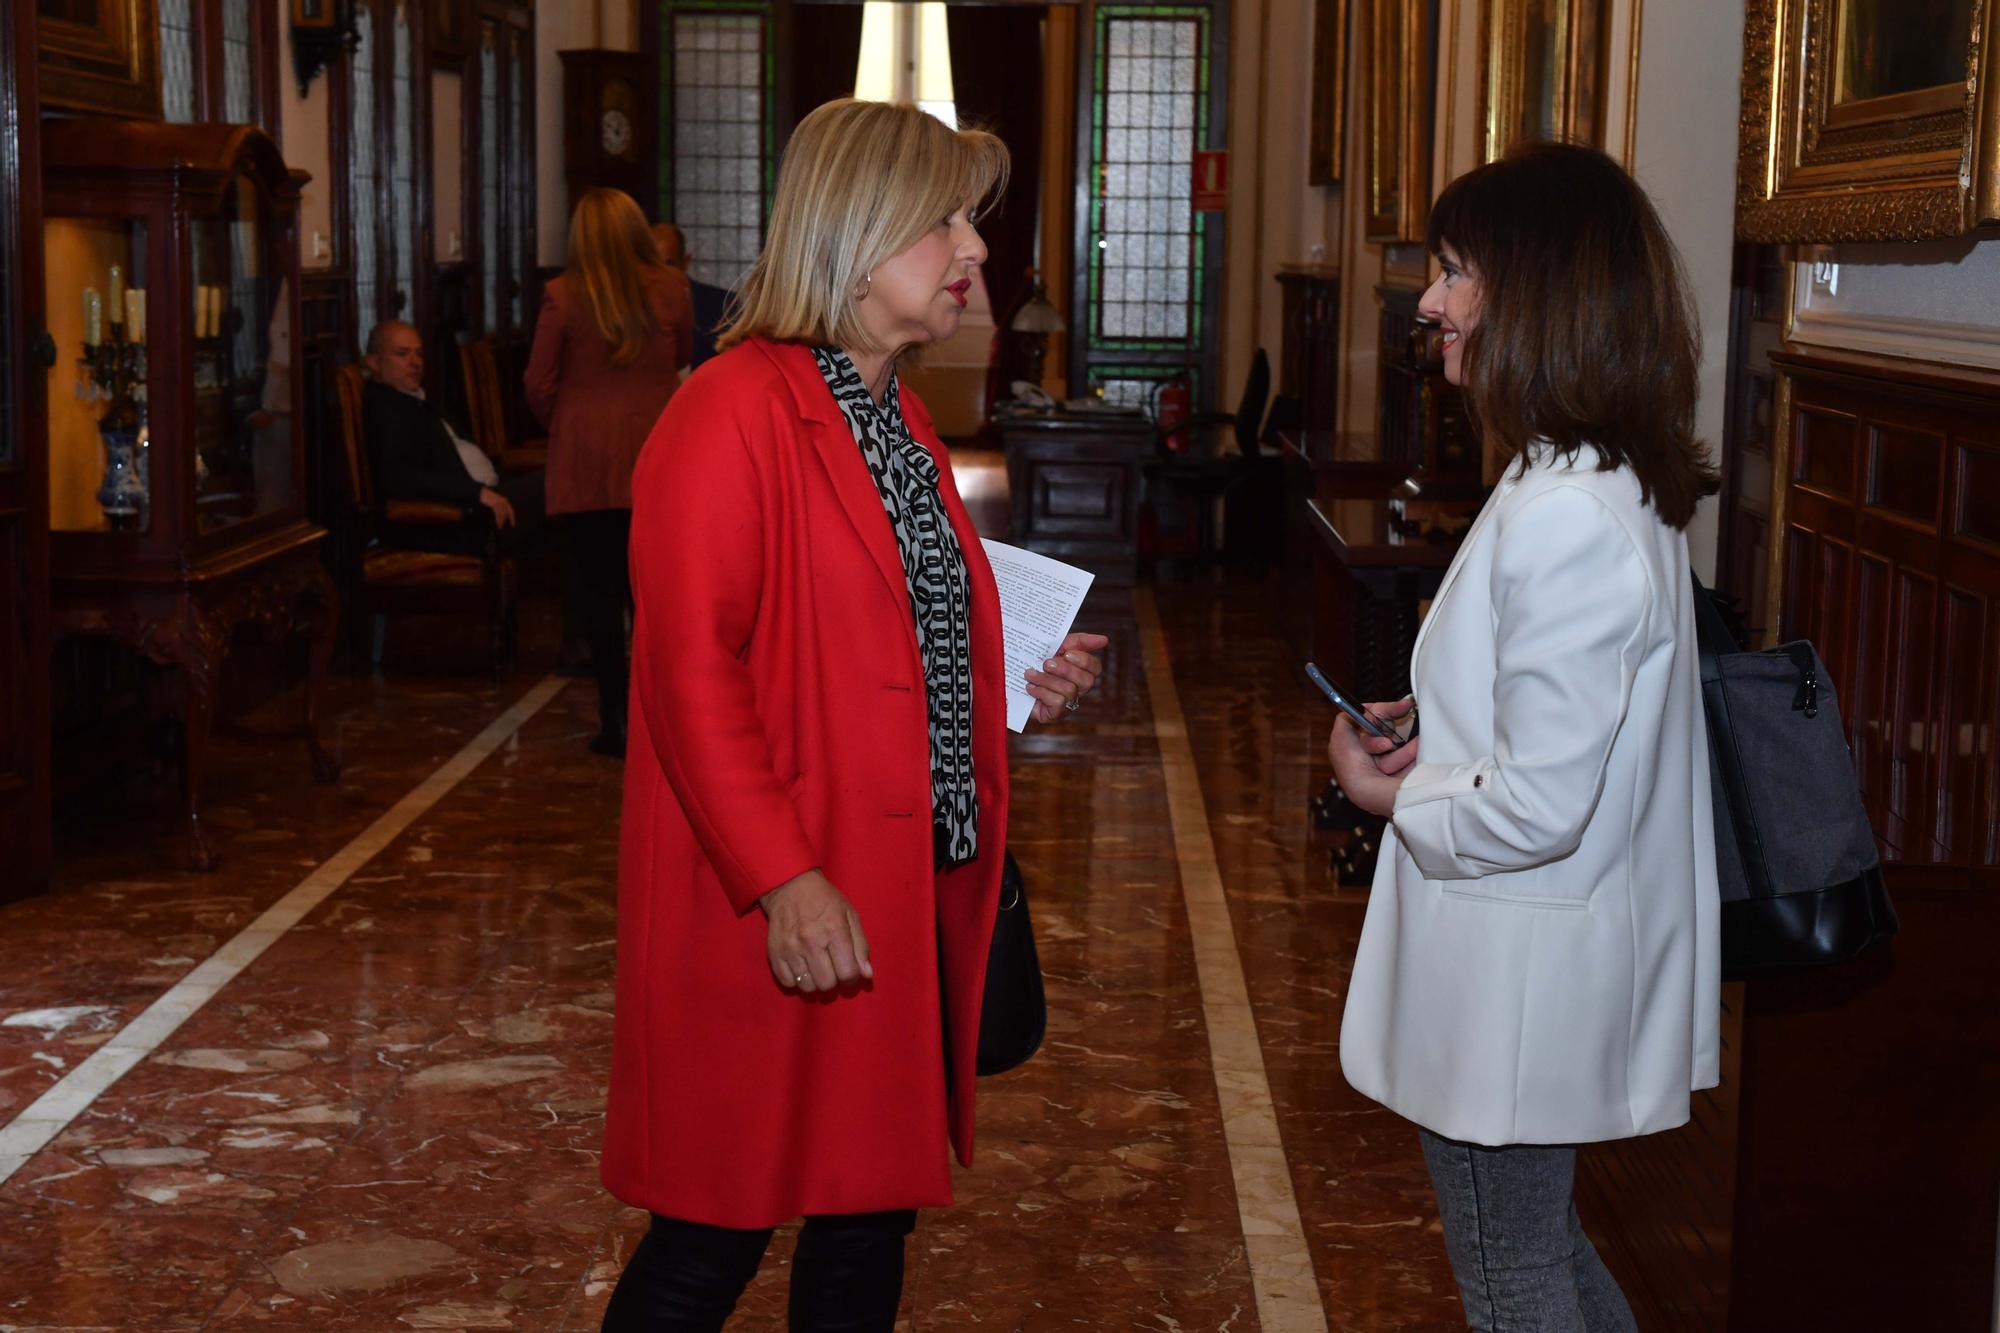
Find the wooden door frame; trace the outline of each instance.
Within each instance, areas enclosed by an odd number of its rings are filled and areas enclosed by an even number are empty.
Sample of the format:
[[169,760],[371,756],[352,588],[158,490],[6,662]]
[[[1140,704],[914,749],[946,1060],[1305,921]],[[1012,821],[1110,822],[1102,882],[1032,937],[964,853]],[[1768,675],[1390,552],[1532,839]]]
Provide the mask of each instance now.
[[[12,662],[0,646],[0,706],[15,709],[14,725],[0,734],[14,739],[0,755],[0,839],[11,851],[0,859],[0,902],[27,896],[47,887],[51,858],[49,720],[48,497],[45,363],[38,347],[45,335],[37,67],[33,58],[36,8],[33,0],[10,0],[0,12],[0,179],[0,192],[11,195],[16,215],[0,220],[0,269],[18,277],[6,292],[3,337],[8,340],[9,410],[0,426],[16,442],[16,455],[0,469],[0,579],[12,579],[20,597],[19,623],[0,627],[22,654]],[[4,533],[12,525],[18,533],[10,568]]]

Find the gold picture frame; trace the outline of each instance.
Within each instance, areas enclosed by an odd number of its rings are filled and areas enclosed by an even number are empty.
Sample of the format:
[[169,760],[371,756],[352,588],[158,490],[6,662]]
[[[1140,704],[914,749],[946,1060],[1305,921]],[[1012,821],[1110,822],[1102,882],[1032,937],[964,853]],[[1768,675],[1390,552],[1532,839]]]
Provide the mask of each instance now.
[[1515,143],[1523,141],[1562,141],[1604,147],[1610,18],[1609,0],[1480,0],[1479,90],[1481,162],[1497,160]]
[[1348,0],[1315,0],[1313,43],[1313,108],[1309,150],[1308,183],[1315,185],[1338,184],[1343,177],[1344,119],[1346,92]]
[[1746,26],[1737,198],[1737,235],[1744,241],[1796,243],[1921,240],[1955,236],[2000,219],[2000,104],[1979,59],[2000,39],[2000,2],[1988,0],[1751,0]]
[[1432,115],[1435,87],[1436,0],[1365,0],[1358,53],[1368,72],[1365,101],[1365,240],[1378,243],[1420,243],[1425,236],[1430,196]]

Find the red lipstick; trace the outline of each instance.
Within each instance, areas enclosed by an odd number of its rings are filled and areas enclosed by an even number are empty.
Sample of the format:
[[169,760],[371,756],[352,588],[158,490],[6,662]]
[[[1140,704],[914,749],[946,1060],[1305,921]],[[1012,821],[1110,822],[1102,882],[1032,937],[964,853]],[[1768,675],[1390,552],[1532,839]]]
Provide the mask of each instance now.
[[967,278],[951,284],[945,289],[953,298],[962,309],[967,305],[967,296],[972,282]]

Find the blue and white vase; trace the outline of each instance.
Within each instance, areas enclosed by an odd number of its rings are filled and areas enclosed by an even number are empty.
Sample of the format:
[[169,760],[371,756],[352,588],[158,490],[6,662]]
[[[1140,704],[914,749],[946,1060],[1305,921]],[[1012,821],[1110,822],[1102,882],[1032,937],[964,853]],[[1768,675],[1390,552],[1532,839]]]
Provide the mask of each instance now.
[[135,429],[117,430],[99,427],[105,453],[104,477],[95,497],[113,528],[137,527],[147,501],[146,479],[141,473],[139,431]]

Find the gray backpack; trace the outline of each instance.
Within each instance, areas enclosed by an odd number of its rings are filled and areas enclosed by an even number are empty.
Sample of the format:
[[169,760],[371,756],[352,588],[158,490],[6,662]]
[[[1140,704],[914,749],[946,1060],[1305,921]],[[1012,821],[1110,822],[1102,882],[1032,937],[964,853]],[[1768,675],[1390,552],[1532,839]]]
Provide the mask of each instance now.
[[1730,980],[1794,971],[1845,961],[1895,934],[1898,921],[1885,889],[1874,836],[1861,800],[1832,681],[1813,646],[1803,639],[1760,652],[1742,652],[1718,607],[1696,578],[1695,611],[1704,707],[1708,730],[1721,913],[1723,975]]

